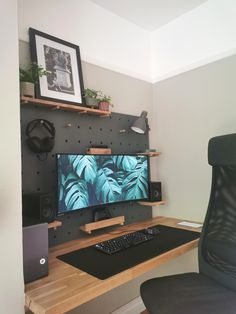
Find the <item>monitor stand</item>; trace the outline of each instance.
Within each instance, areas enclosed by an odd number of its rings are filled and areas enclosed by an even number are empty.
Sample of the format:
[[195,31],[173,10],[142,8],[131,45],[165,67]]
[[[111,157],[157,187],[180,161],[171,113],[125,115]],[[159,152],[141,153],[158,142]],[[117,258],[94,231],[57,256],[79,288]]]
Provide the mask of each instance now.
[[97,209],[96,208],[93,212],[93,218],[94,222],[100,221],[103,220],[112,218],[110,211],[104,207],[103,208]]

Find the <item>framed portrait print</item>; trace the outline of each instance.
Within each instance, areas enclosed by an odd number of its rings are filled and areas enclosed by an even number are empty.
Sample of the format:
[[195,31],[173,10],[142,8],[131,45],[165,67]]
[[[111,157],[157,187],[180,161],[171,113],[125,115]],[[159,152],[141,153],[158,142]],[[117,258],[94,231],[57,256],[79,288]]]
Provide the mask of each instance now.
[[32,62],[36,62],[40,66],[50,72],[47,76],[43,76],[39,78],[39,84],[36,85],[36,97],[38,98],[79,105],[84,105],[83,96],[84,89],[81,63],[79,46],[73,44],[47,34],[31,28],[29,29],[30,45]]

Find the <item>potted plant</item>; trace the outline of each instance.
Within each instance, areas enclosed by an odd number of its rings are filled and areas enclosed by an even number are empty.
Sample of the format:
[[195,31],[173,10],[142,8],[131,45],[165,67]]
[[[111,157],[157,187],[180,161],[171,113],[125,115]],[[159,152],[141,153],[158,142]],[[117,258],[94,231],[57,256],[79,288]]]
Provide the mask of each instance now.
[[98,108],[99,99],[98,101],[97,97],[99,92],[93,89],[86,88],[84,91],[85,101],[87,106],[93,108]]
[[109,106],[112,106],[113,108],[113,104],[111,102],[111,97],[102,93],[101,91],[98,97],[99,103],[99,109],[105,111],[109,111]]
[[38,82],[39,78],[45,75],[48,75],[52,72],[45,70],[41,65],[40,67],[37,63],[33,62],[26,68],[21,68],[19,69],[20,79],[20,91],[21,95],[33,97],[35,96],[34,87]]

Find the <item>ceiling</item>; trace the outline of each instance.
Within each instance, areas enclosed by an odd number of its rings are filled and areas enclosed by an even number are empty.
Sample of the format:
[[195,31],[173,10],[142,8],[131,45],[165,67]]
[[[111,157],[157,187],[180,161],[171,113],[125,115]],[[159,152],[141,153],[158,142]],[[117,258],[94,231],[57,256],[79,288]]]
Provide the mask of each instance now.
[[155,30],[168,23],[172,20],[178,17],[195,8],[208,0],[91,0],[91,1],[121,17],[126,19],[131,22],[149,31]]

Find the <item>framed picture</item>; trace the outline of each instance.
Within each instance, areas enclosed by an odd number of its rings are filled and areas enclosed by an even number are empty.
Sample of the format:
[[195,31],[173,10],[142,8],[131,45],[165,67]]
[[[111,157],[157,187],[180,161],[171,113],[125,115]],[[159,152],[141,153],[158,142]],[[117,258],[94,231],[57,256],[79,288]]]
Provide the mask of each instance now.
[[83,96],[84,89],[81,63],[79,46],[73,44],[39,31],[31,28],[29,30],[31,54],[32,62],[36,62],[40,66],[41,66],[48,71],[50,71],[50,75],[39,77],[39,84],[36,85],[36,97],[43,99],[80,105],[84,105]]

